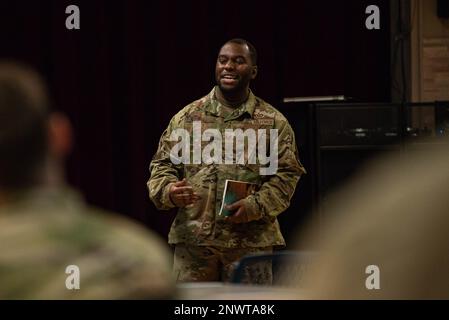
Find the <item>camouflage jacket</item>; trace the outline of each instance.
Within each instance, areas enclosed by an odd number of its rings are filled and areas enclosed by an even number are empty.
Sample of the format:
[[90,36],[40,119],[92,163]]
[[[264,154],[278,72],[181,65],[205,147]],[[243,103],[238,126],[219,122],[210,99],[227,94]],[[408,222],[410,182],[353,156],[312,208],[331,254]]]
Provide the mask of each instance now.
[[[174,116],[161,137],[158,149],[150,165],[150,178],[147,184],[150,198],[158,209],[167,210],[174,207],[168,195],[170,184],[185,178],[201,198],[195,205],[179,209],[169,234],[169,244],[184,243],[196,245],[207,245],[231,248],[278,246],[284,246],[285,242],[276,217],[288,207],[300,176],[306,172],[299,160],[293,131],[286,118],[277,110],[251,92],[247,101],[230,114],[224,115],[223,108],[215,96],[215,87],[208,95],[188,105]],[[200,146],[205,147],[210,142],[195,139],[193,133],[194,121],[201,121],[201,133],[208,129],[218,129],[224,137],[226,129],[245,129],[264,130],[269,133],[269,129],[278,129],[278,168],[276,173],[271,175],[260,175],[261,162],[250,163],[246,151],[244,164],[225,164],[224,160],[220,162],[192,164],[184,163],[175,164],[170,156],[176,143],[171,137],[173,130],[180,128],[187,130],[191,143],[191,150]],[[235,224],[227,221],[219,214],[222,203],[223,192],[226,179],[256,183],[260,190],[245,198],[245,207],[252,221],[240,224]],[[223,157],[225,143],[223,142]]]
[[[67,188],[39,188],[13,197],[12,201],[0,205],[0,299],[97,299],[170,298],[174,292],[174,284],[171,273],[170,255],[166,243],[145,229],[117,215],[87,206],[77,193]],[[68,278],[76,272],[66,267],[73,265],[79,267],[79,289],[69,290],[66,286],[67,280],[71,286],[76,284],[75,278]]]

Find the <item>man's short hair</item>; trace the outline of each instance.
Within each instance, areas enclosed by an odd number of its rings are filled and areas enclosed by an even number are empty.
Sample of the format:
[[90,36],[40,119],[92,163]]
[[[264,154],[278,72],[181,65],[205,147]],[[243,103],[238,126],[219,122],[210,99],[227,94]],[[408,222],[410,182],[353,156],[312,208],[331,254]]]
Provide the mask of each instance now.
[[11,190],[32,186],[38,179],[39,168],[43,165],[47,152],[47,123],[48,101],[45,85],[37,73],[21,65],[9,62],[0,62],[0,188]]
[[244,39],[239,38],[235,38],[226,42],[226,44],[229,43],[234,43],[242,45],[247,45],[248,47],[251,60],[251,61],[253,65],[257,65],[257,52],[254,46],[248,41]]

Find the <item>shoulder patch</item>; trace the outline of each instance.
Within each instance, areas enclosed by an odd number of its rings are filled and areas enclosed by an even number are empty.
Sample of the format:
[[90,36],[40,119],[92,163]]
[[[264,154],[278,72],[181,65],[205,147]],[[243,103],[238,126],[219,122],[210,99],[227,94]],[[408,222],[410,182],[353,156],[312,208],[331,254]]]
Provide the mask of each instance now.
[[202,118],[202,113],[198,111],[194,111],[186,115],[186,118],[185,118],[187,122],[200,121]]

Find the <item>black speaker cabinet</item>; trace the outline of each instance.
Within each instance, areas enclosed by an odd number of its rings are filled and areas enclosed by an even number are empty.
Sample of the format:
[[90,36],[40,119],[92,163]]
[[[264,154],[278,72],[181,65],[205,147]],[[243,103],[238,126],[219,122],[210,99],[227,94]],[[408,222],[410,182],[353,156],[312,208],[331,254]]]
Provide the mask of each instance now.
[[[286,238],[295,239],[298,228],[307,220],[326,219],[327,211],[326,205],[329,195],[343,185],[360,171],[367,163],[388,152],[406,152],[410,149],[438,147],[447,147],[447,143],[442,145],[438,139],[430,143],[421,143],[421,138],[425,138],[430,134],[436,137],[449,136],[449,102],[444,102],[395,104],[385,103],[351,103],[347,102],[315,103],[296,102],[280,104],[279,109],[287,118],[295,132],[300,157],[308,173],[301,178],[289,209],[278,217]],[[411,112],[414,107],[435,108],[435,128],[430,133],[411,126]]]
[[449,18],[449,0],[437,0],[437,16],[440,18]]
[[349,148],[353,146],[378,146],[395,144],[399,143],[399,106],[393,105],[373,105],[357,104],[349,105],[338,104],[334,105],[317,105],[317,113],[318,145],[321,147],[345,147]]
[[320,217],[325,220],[326,214],[326,200],[331,193],[350,179],[370,160],[386,152],[400,150],[401,143],[402,113],[401,105],[389,104],[354,104],[339,103],[335,104],[316,104],[316,133],[317,185]]
[[449,136],[449,101],[445,101],[447,102],[435,102],[435,132],[436,136]]

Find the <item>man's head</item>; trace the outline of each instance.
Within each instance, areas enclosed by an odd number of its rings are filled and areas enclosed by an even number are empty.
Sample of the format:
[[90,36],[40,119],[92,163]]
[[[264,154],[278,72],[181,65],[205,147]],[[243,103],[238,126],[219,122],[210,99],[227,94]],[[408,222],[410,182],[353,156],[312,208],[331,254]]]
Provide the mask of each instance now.
[[69,149],[70,140],[68,136],[70,132],[67,119],[60,115],[50,115],[49,111],[47,91],[44,83],[37,73],[23,66],[6,62],[0,62],[0,190],[14,190],[29,187],[39,182],[47,156],[50,154],[58,156]]
[[247,41],[242,39],[232,39],[224,44],[221,48],[217,59],[215,71],[216,81],[221,91],[225,94],[237,94],[242,92],[246,93],[251,80],[255,79],[257,72],[257,52],[253,45]]

